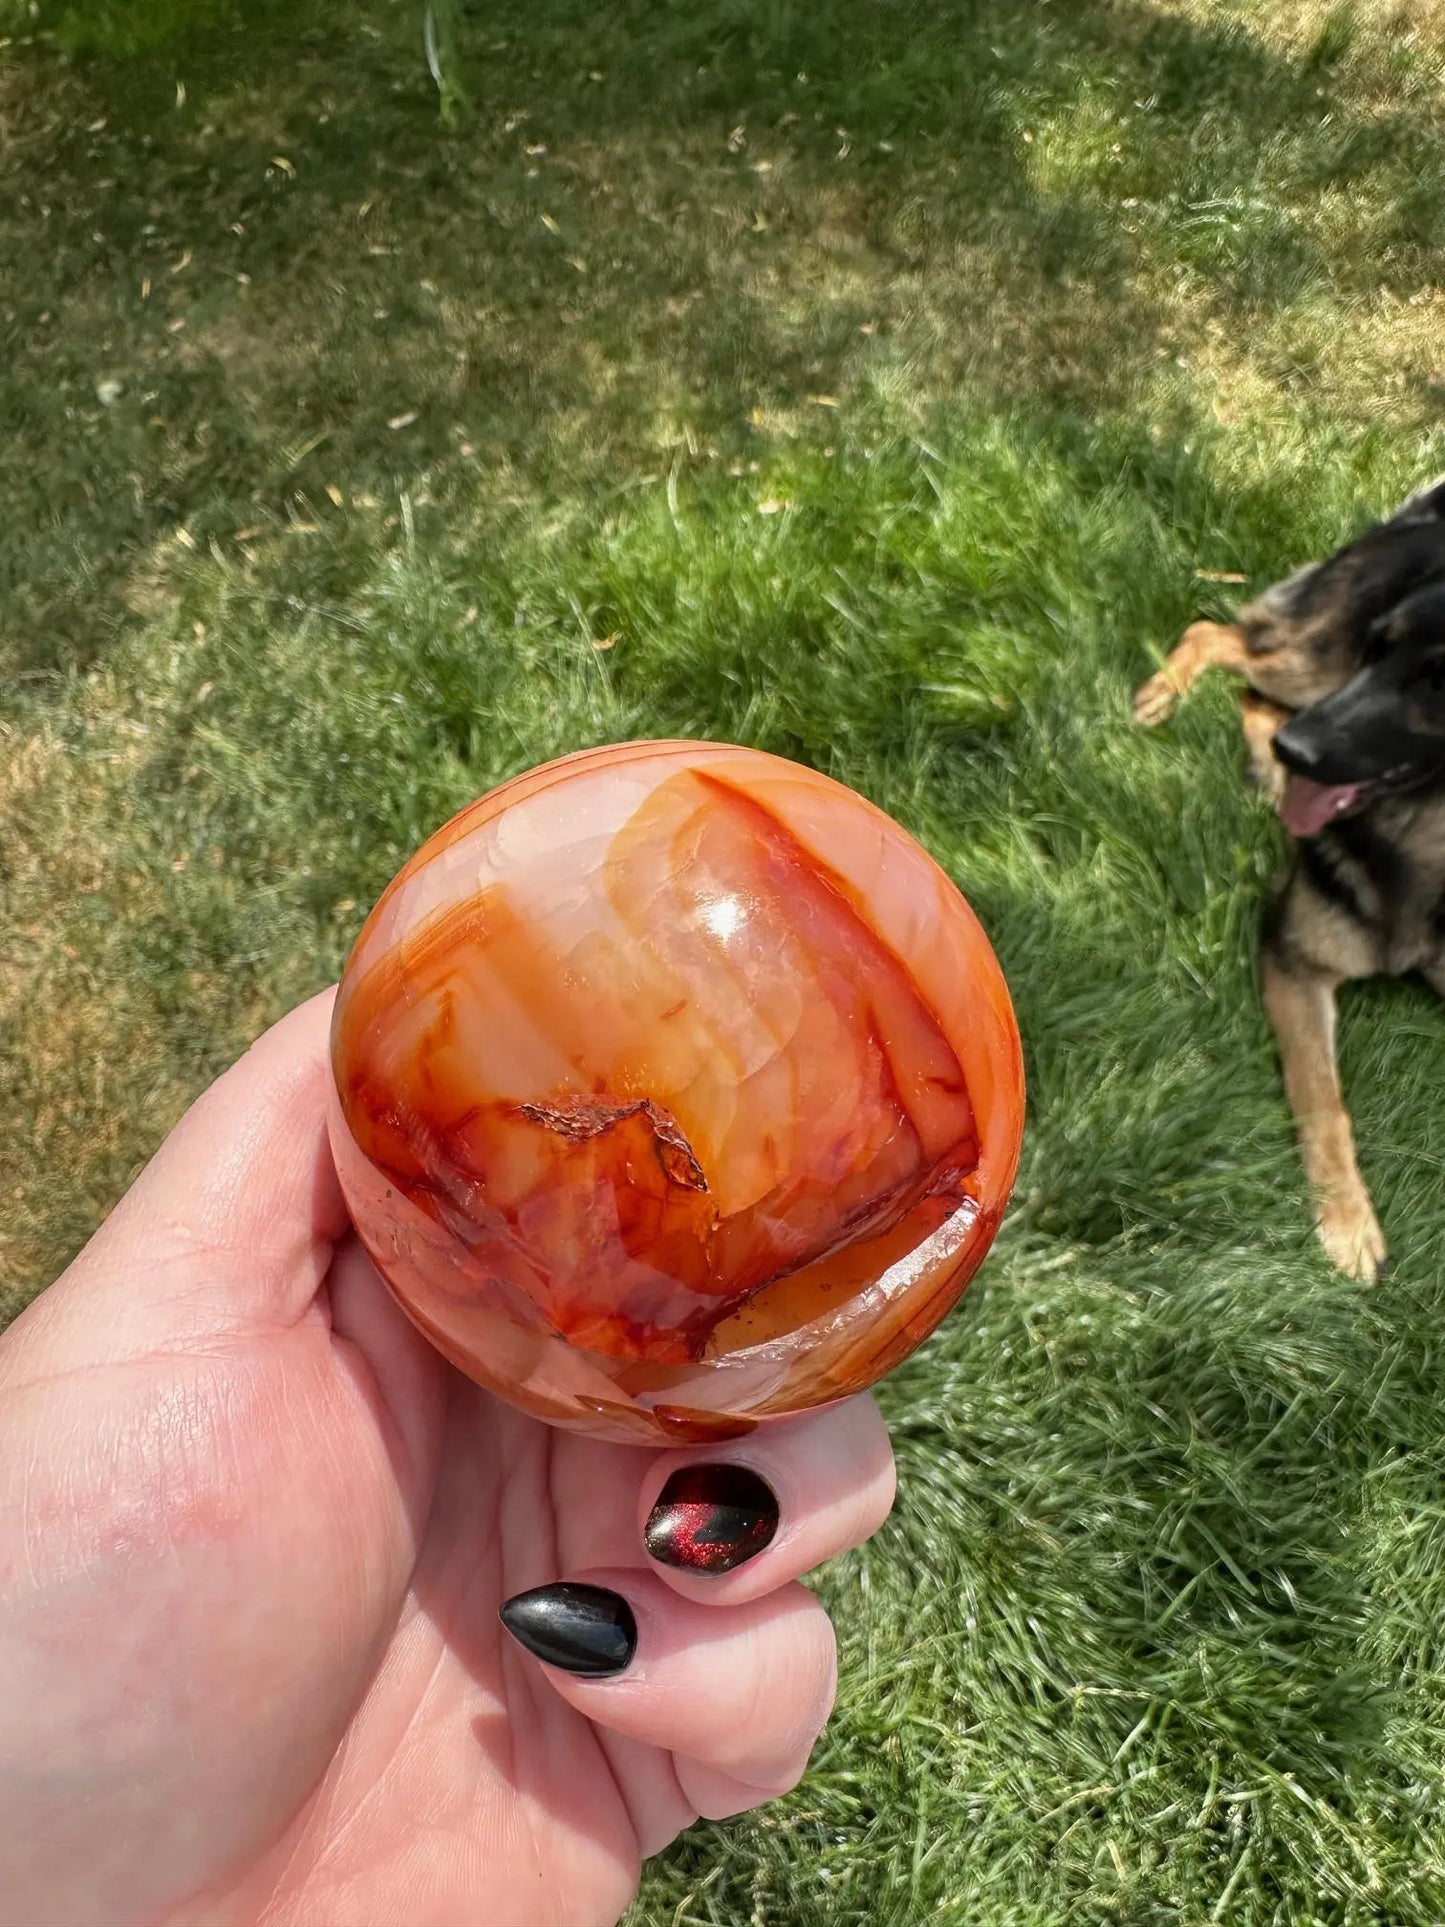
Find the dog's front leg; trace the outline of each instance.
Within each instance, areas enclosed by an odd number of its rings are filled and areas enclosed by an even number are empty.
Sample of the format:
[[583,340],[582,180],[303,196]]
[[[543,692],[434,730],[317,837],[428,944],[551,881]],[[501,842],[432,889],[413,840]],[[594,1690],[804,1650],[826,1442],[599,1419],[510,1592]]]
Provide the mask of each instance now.
[[1342,1101],[1335,1055],[1335,996],[1340,979],[1282,957],[1266,947],[1262,961],[1264,1003],[1279,1045],[1287,1098],[1294,1116],[1307,1177],[1314,1193],[1319,1236],[1329,1256],[1341,1271],[1368,1283],[1375,1280],[1385,1256],[1385,1243],[1368,1194],[1358,1169],[1350,1121]]
[[1272,805],[1277,807],[1283,796],[1287,779],[1286,771],[1273,754],[1272,745],[1275,734],[1290,717],[1292,712],[1250,691],[1241,698],[1241,716],[1247,752],[1248,768],[1251,779]]
[[1250,660],[1243,632],[1236,626],[1200,620],[1191,625],[1166,660],[1162,669],[1139,688],[1134,698],[1134,719],[1142,727],[1155,727],[1171,715],[1178,701],[1207,669],[1215,666],[1243,675]]

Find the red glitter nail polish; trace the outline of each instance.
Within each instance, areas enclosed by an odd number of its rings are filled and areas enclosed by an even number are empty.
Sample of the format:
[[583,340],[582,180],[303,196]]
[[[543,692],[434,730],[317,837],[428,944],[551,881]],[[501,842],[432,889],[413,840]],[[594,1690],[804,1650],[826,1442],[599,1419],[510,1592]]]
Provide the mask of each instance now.
[[688,1466],[670,1476],[648,1518],[644,1535],[647,1550],[655,1560],[678,1569],[711,1574],[727,1574],[762,1552],[773,1541],[779,1522],[779,1505],[770,1487],[758,1474],[745,1466],[725,1463]]

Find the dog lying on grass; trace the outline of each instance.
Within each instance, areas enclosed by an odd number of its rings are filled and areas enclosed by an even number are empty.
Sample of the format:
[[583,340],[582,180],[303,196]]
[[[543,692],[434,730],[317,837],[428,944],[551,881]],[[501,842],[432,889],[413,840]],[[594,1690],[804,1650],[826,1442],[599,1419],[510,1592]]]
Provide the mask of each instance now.
[[1266,913],[1261,956],[1264,1003],[1278,1042],[1285,1083],[1314,1197],[1321,1242],[1341,1271],[1372,1282],[1384,1261],[1386,1245],[1357,1165],[1350,1120],[1342,1102],[1335,1057],[1335,995],[1345,980],[1416,972],[1445,996],[1445,482],[1444,477],[1326,560],[1306,566],[1241,609],[1234,623],[1196,622],[1135,699],[1135,719],[1146,728],[1161,724],[1205,669],[1223,668],[1243,678],[1242,717],[1250,769],[1294,840],[1291,873]]

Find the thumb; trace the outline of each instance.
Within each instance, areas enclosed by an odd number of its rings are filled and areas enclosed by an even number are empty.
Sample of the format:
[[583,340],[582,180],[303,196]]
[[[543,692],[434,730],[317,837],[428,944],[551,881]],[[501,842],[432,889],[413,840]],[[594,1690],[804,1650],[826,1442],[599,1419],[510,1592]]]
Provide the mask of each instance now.
[[310,1305],[348,1220],[329,1147],[326,1119],[330,1079],[328,1036],[333,989],[294,1010],[267,1032],[191,1106],[113,1213],[61,1278],[11,1327],[14,1338],[43,1323],[52,1342],[68,1327],[82,1358],[96,1363],[189,1341],[293,1324]]

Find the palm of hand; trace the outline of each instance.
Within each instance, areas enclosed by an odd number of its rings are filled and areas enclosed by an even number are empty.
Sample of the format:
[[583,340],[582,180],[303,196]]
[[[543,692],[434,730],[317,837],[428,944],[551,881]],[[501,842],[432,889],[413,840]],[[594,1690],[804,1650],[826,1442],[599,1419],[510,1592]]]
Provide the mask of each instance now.
[[[286,1291],[307,1297],[287,1330],[227,1331],[198,1318],[177,1350],[91,1365],[78,1386],[108,1448],[93,1456],[78,1580],[56,1569],[40,1596],[51,1681],[81,1675],[100,1620],[125,1625],[117,1656],[83,1706],[37,1705],[32,1747],[80,1791],[62,1846],[74,1880],[68,1918],[357,1923],[459,1915],[466,1898],[485,1891],[507,1923],[613,1921],[627,1904],[643,1845],[657,1845],[690,1819],[671,1776],[654,1776],[663,1800],[647,1800],[647,1761],[622,1784],[597,1729],[557,1697],[501,1630],[496,1609],[509,1594],[596,1559],[565,1543],[569,1519],[616,1545],[635,1533],[636,1455],[560,1438],[492,1400],[442,1365],[387,1302],[362,1253],[348,1245],[317,1293],[308,1252]],[[5,1394],[29,1408],[32,1468],[56,1462],[54,1389],[11,1365]],[[44,1838],[35,1916],[55,1920],[53,1827]],[[97,1840],[91,1815],[98,1799],[121,1802],[125,1826]],[[194,1264],[193,1251],[158,1255],[151,1244],[152,1280]],[[30,1491],[32,1512],[73,1503],[73,1495]],[[639,1844],[629,1801],[636,1800],[653,1838]],[[96,1758],[96,1734],[125,1736],[106,1758]]]
[[[795,1783],[831,1702],[834,1658],[826,1617],[795,1575],[874,1531],[892,1502],[892,1460],[872,1401],[852,1400],[767,1446],[767,1476],[795,1497],[792,1536],[726,1581],[662,1577],[645,1559],[638,1523],[663,1474],[657,1455],[558,1434],[483,1393],[442,1362],[398,1311],[347,1226],[323,1128],[326,998],[295,1012],[195,1107],[92,1244],[0,1343],[0,1857],[13,1916],[61,1927],[255,1927],[443,1926],[485,1915],[513,1927],[607,1927],[628,1905],[640,1862],[698,1816],[741,1812]],[[619,1684],[543,1671],[500,1628],[503,1600],[566,1575],[622,1587],[643,1628],[637,1663]]]

